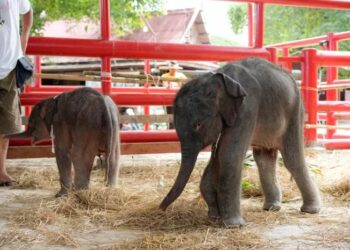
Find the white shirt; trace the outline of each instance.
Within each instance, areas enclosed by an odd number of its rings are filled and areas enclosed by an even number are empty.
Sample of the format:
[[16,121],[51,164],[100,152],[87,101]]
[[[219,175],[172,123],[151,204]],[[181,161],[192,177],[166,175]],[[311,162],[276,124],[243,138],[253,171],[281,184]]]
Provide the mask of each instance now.
[[23,56],[20,39],[20,30],[19,25],[20,19],[20,15],[26,14],[31,8],[30,4],[28,0],[0,0],[0,79],[4,79],[15,67],[18,59]]

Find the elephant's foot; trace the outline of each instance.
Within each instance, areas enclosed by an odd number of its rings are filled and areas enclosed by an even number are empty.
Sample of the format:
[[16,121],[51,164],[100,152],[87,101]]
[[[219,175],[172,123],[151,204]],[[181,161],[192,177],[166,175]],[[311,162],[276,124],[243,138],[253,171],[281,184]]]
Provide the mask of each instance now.
[[281,202],[277,201],[275,202],[265,202],[263,206],[263,209],[269,211],[279,211],[281,208]]
[[106,185],[108,187],[113,189],[117,187],[117,181],[108,181]]
[[220,216],[219,212],[217,208],[209,208],[208,213],[208,217],[212,220],[216,220],[220,218]]
[[240,216],[235,216],[237,217],[232,217],[225,219],[222,220],[222,224],[223,223],[225,227],[229,228],[242,227],[245,223],[244,219]]
[[304,204],[301,208],[301,212],[310,213],[310,214],[314,214],[319,212],[321,208],[321,206],[320,202],[314,202],[310,204]]
[[83,181],[85,182],[75,182],[75,183],[73,187],[74,190],[76,191],[85,190],[89,189],[89,182]]
[[67,196],[68,194],[68,193],[67,189],[62,189],[57,193],[56,192],[55,197],[58,198],[63,196]]

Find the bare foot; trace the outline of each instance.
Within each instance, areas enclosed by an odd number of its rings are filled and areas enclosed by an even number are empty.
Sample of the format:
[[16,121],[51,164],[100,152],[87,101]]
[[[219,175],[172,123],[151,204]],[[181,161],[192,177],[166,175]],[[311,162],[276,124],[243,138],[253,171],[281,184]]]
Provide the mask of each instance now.
[[9,175],[6,173],[4,174],[0,174],[0,186],[10,186],[16,182],[15,179],[14,179]]

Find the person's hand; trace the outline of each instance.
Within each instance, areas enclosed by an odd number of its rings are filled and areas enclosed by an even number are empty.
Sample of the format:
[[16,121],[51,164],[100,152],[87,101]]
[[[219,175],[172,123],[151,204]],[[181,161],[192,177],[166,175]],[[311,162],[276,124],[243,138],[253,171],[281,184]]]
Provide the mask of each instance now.
[[25,54],[26,49],[27,47],[29,36],[29,34],[23,34],[25,33],[21,34],[20,38],[21,42],[21,47],[24,54]]

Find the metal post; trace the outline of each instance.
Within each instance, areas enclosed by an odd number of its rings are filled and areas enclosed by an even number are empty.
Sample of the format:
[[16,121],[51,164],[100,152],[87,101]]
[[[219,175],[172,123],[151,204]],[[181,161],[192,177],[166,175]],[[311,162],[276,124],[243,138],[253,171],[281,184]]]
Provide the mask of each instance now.
[[[144,73],[147,75],[151,74],[151,71],[150,60],[145,60],[144,63]],[[150,106],[146,106],[145,105],[144,110],[145,115],[149,115],[150,113]],[[145,125],[144,123],[144,130],[147,131],[150,129],[150,124],[146,123]],[[149,88],[149,84],[147,82],[145,85],[145,88]]]
[[[285,63],[282,63],[283,68],[284,68],[290,72],[292,71],[292,64],[287,62],[283,62]],[[282,48],[282,56],[284,57],[288,57],[289,55],[289,49],[287,48]]]
[[249,47],[253,47],[254,45],[254,17],[253,4],[249,3],[248,4],[248,37],[248,45]]
[[[37,55],[35,56],[34,57],[34,72],[36,73],[40,73],[42,72],[41,63],[41,56]],[[34,87],[37,88],[41,88],[42,84],[42,80],[40,77],[36,77],[34,81]],[[28,117],[29,117],[30,114],[32,109],[31,106],[25,106],[25,116]],[[23,92],[27,93],[31,92],[31,91],[33,87],[28,85],[26,86],[25,87],[25,91]]]
[[[327,84],[333,84],[336,79],[337,79],[338,71],[336,67],[327,67]],[[328,38],[328,43],[327,50],[330,50],[335,51],[338,49],[338,45],[336,40],[334,38],[334,33],[331,32],[327,34]],[[326,97],[327,101],[337,101],[338,97],[338,93],[337,90],[330,90],[326,92]],[[327,112],[327,125],[336,125],[336,119],[334,115],[334,112]],[[336,131],[333,129],[327,129],[326,139],[327,138],[332,138],[334,134]]]
[[[41,60],[41,56],[38,55],[34,57],[34,71],[37,73],[42,73]],[[40,77],[36,77],[38,78],[35,78],[35,81],[34,86],[40,88],[42,85],[42,79]]]
[[261,48],[263,47],[264,35],[264,3],[255,3],[255,36],[254,47],[257,48]]
[[[302,53],[304,58],[304,61],[302,65],[302,91],[304,99],[306,117],[305,118],[305,123],[313,125],[317,125],[317,115],[318,95],[317,84],[318,86],[317,76],[318,76],[317,72],[318,68],[317,61],[317,49],[304,49]],[[317,138],[317,128],[305,129],[305,141],[307,145],[312,144],[316,142]]]
[[[110,4],[109,0],[100,0],[100,17],[101,39],[104,40],[110,40],[110,34],[111,36],[110,27]],[[106,95],[110,95],[111,93],[111,61],[110,57],[106,56],[102,57],[101,58],[101,81],[102,93]]]
[[278,50],[275,48],[267,48],[267,49],[270,53],[270,60],[269,58],[270,62],[271,62],[275,64],[278,64],[279,61],[278,56]]

